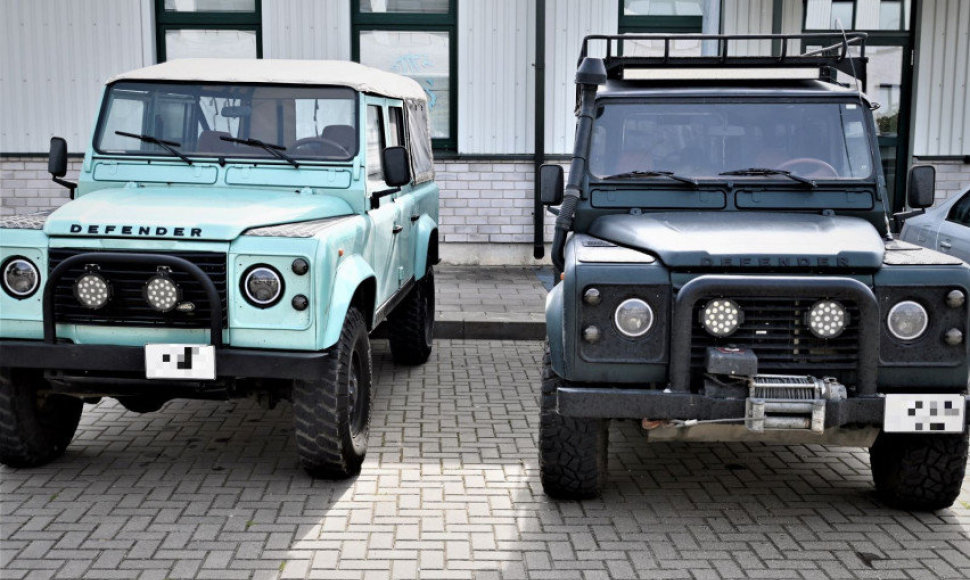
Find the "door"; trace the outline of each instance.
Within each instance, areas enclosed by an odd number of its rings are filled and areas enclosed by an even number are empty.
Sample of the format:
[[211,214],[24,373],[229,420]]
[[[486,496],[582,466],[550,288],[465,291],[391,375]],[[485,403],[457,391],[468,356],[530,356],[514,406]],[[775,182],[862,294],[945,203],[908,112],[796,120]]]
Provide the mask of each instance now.
[[[399,285],[404,285],[414,274],[414,259],[416,238],[415,229],[417,217],[412,187],[410,183],[400,187],[400,192],[393,195],[394,203],[397,209],[397,220],[398,230],[395,249],[396,271]],[[386,142],[388,147],[401,146],[406,147],[403,108],[399,106],[388,106],[387,111]]]
[[385,303],[398,288],[397,274],[393,265],[398,231],[398,209],[389,195],[384,195],[389,189],[384,179],[381,155],[385,145],[382,105],[369,103],[366,108],[366,188],[370,206],[368,213],[370,221],[370,231],[364,255],[377,275],[377,302],[379,306]]
[[940,228],[937,240],[937,250],[950,254],[970,263],[970,192],[966,192],[962,197],[950,210]]

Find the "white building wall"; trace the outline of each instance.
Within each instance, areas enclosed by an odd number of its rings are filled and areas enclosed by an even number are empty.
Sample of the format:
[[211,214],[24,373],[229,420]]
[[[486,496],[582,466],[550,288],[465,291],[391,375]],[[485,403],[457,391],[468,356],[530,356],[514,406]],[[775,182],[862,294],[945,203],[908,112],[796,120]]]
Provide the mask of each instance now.
[[618,0],[591,1],[587,0],[547,0],[545,101],[546,105],[546,119],[545,146],[548,154],[567,154],[572,152],[575,123],[575,86],[574,82],[577,63],[583,37],[590,34],[616,34],[618,30]]
[[970,9],[970,3],[965,0],[936,0],[923,2],[922,7],[920,36],[921,44],[917,52],[918,63],[916,87],[915,126],[913,141],[913,156],[965,156],[970,154],[970,86]]
[[115,74],[154,63],[154,45],[152,21],[153,7],[151,0],[4,0],[0,49],[0,152],[36,153],[49,151],[49,137],[56,135],[67,138],[70,152],[84,152],[105,81]]
[[534,151],[535,21],[535,0],[458,0],[458,149],[460,154],[530,154]]
[[[722,28],[724,34],[772,34],[773,0],[730,0],[723,3]],[[730,55],[770,55],[772,48],[771,40],[747,40],[730,43]]]
[[351,60],[351,13],[349,0],[262,0],[262,34],[264,58]]

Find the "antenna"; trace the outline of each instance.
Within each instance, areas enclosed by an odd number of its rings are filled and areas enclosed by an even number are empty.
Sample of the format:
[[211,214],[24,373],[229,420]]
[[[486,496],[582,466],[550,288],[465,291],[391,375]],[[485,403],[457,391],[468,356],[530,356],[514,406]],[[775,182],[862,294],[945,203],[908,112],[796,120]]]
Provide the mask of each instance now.
[[[852,75],[855,81],[856,89],[861,93],[865,93],[856,72],[854,60],[850,55],[849,57],[849,62],[852,69]],[[846,47],[846,52],[850,51],[851,47],[849,44],[846,31],[842,23],[841,18],[837,18],[836,22],[842,34]]]

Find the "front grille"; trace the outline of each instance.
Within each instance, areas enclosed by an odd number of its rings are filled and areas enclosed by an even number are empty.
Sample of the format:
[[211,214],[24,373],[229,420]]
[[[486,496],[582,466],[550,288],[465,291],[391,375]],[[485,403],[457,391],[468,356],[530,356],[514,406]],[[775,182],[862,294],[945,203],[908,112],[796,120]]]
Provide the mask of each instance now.
[[[156,326],[186,328],[208,328],[211,315],[210,307],[203,287],[187,272],[173,269],[170,276],[182,290],[182,302],[192,302],[196,309],[190,313],[174,311],[167,313],[158,312],[147,304],[142,295],[143,284],[157,272],[157,265],[145,263],[131,263],[99,264],[95,256],[90,261],[73,266],[57,281],[54,296],[55,318],[58,323],[69,323],[122,326]],[[100,274],[112,284],[112,298],[104,308],[92,311],[78,303],[73,293],[73,285],[78,277],[83,274],[87,263],[98,264]],[[184,259],[199,267],[214,283],[220,297],[224,327],[227,323],[226,308],[226,255],[221,253],[199,252],[166,252],[166,255]],[[65,259],[78,254],[87,253],[97,254],[97,250],[54,248],[49,250],[49,263],[51,271]]]
[[817,376],[833,376],[843,380],[852,381],[859,362],[860,312],[856,304],[842,302],[849,314],[849,324],[841,335],[832,339],[821,339],[812,334],[804,321],[805,314],[817,300],[811,299],[773,298],[754,298],[750,299],[730,297],[738,303],[744,313],[744,322],[734,334],[725,338],[716,338],[707,333],[699,322],[700,312],[708,300],[697,301],[692,322],[691,353],[691,368],[694,375],[703,375],[705,354],[708,347],[735,345],[750,347],[757,355],[759,372],[780,372],[813,374]]

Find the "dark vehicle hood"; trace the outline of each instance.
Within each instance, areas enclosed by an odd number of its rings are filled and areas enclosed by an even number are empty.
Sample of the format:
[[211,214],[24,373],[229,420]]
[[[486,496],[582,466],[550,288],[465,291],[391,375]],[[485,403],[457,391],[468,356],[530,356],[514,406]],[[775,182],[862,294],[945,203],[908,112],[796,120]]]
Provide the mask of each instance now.
[[885,246],[878,232],[867,221],[854,217],[775,213],[741,213],[675,212],[638,215],[607,215],[596,219],[589,228],[590,235],[624,246],[652,253],[670,268],[762,269],[767,268],[836,269],[878,269],[882,263]]

